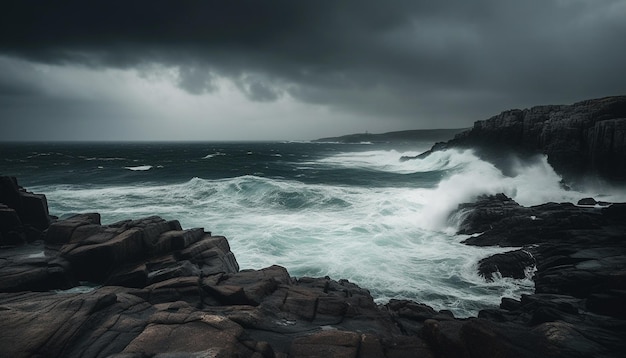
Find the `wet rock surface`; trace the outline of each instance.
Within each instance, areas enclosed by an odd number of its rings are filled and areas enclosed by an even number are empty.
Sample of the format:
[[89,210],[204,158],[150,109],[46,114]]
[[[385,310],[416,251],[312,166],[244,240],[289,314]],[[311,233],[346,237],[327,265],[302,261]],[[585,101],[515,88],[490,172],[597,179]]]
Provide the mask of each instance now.
[[[0,356],[21,357],[480,357],[619,357],[625,349],[626,323],[622,307],[624,300],[624,210],[618,204],[601,209],[552,204],[538,208],[523,208],[500,194],[460,208],[465,211],[464,233],[479,230],[484,233],[470,239],[476,244],[492,245],[497,235],[505,245],[529,247],[483,262],[486,273],[505,275],[505,264],[511,263],[511,272],[536,264],[537,293],[518,300],[504,298],[500,307],[481,311],[478,318],[459,319],[415,301],[393,300],[384,305],[377,305],[368,291],[348,281],[324,278],[291,277],[284,267],[272,266],[258,270],[240,270],[226,239],[199,228],[183,230],[178,222],[151,217],[102,225],[98,214],[83,214],[52,222],[39,240],[0,249],[0,339]],[[521,225],[544,220],[535,230],[553,232],[534,236]],[[557,224],[571,215],[578,215],[576,229]]]
[[626,300],[626,205],[605,203],[602,207],[594,199],[584,201],[578,206],[568,203],[551,203],[530,207],[522,207],[503,194],[479,198],[475,203],[460,205],[457,214],[465,217],[460,226],[464,234],[478,234],[465,240],[465,244],[483,246],[492,245],[524,247],[520,249],[488,257],[479,263],[479,272],[496,273],[511,277],[523,270],[534,269],[535,294],[523,296],[521,301],[503,299],[500,309],[480,311],[479,317],[495,322],[516,323],[532,327],[532,332],[539,333],[546,339],[556,344],[564,356],[610,356],[626,349],[624,341],[626,334],[626,312],[623,304]]

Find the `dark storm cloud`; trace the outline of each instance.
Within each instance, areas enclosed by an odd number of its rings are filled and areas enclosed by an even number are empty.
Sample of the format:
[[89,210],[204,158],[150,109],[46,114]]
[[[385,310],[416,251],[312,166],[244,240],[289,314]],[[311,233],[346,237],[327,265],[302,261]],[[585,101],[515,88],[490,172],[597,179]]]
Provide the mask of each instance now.
[[243,80],[245,81],[241,81],[240,87],[246,96],[248,98],[254,101],[259,101],[263,102],[268,101],[274,101],[280,97],[280,91],[270,85],[266,84],[261,80],[253,80],[249,81]]
[[[229,1],[133,1],[129,2],[73,1],[58,2],[18,1],[3,6],[0,16],[0,53],[43,63],[79,63],[87,66],[129,68],[155,62],[179,68],[179,86],[194,94],[213,91],[218,76],[230,77],[248,98],[258,101],[273,101],[288,93],[301,101],[330,105],[349,112],[360,112],[407,121],[407,127],[461,126],[507,108],[544,103],[559,103],[626,92],[624,64],[626,60],[626,5],[620,0],[442,1],[348,1],[233,0]],[[24,90],[6,83],[0,86],[3,91]],[[410,122],[417,117],[424,122]]]
[[215,74],[209,70],[201,66],[191,66],[188,65],[184,66],[180,66],[178,71],[179,77],[178,85],[185,89],[189,92],[195,94],[200,94],[206,92],[212,92],[218,88],[215,84],[216,78]]

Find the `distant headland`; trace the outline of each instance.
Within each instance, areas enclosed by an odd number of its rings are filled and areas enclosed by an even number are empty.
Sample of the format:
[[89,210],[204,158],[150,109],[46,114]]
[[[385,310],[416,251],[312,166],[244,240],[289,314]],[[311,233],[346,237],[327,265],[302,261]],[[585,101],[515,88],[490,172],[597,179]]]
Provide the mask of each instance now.
[[350,143],[361,143],[365,142],[378,143],[403,142],[435,142],[444,141],[452,138],[456,135],[467,130],[469,128],[456,128],[454,129],[430,129],[412,130],[396,131],[376,134],[367,132],[363,133],[350,134],[341,136],[316,139],[314,142],[327,142]]

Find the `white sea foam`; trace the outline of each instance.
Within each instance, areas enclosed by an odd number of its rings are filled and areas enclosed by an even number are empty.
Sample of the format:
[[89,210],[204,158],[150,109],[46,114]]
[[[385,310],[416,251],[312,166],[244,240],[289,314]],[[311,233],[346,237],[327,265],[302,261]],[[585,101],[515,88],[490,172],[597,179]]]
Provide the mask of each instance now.
[[543,156],[529,162],[515,161],[512,171],[513,176],[506,176],[492,164],[479,159],[472,150],[462,150],[453,149],[436,152],[425,158],[402,161],[397,160],[402,156],[414,156],[413,152],[401,153],[394,151],[378,151],[354,153],[344,153],[320,160],[319,163],[326,163],[347,167],[367,167],[376,170],[405,174],[421,172],[448,171],[452,174],[442,179],[434,189],[413,189],[404,194],[406,200],[424,209],[416,220],[423,229],[442,230],[455,223],[448,223],[448,216],[460,203],[474,201],[479,195],[504,193],[522,205],[531,206],[551,201],[558,202],[576,202],[582,198],[590,196],[600,197],[608,201],[626,201],[626,193],[611,187],[603,193],[597,185],[592,192],[565,189],[561,184],[562,179],[547,162],[547,157]]
[[116,157],[81,157],[84,159],[88,161],[122,161],[127,160],[126,158]]
[[146,171],[152,169],[152,166],[150,165],[141,165],[143,166],[126,167],[124,168],[133,171]]
[[25,258],[43,258],[45,257],[45,253],[44,251],[40,251],[40,252],[30,254]]
[[214,152],[216,153],[209,154],[203,157],[202,159],[208,159],[218,156],[222,156],[227,154],[220,152]]
[[[105,187],[53,186],[32,189],[47,194],[52,213],[59,215],[69,212],[88,211],[100,212],[105,223],[157,214],[169,219],[179,219],[184,228],[204,227],[214,233],[227,236],[241,268],[260,268],[275,264],[283,265],[295,276],[330,276],[336,279],[346,278],[370,290],[380,303],[392,298],[407,298],[426,303],[438,309],[450,309],[459,316],[475,315],[479,309],[499,303],[501,296],[516,297],[533,290],[532,280],[497,279],[488,283],[476,274],[476,264],[482,258],[508,249],[465,246],[460,243],[465,237],[453,234],[455,223],[448,220],[449,213],[460,203],[473,200],[479,195],[503,192],[525,206],[551,201],[576,201],[590,193],[563,190],[559,184],[560,179],[543,157],[528,165],[518,164],[509,178],[491,164],[477,158],[472,151],[450,150],[436,153],[422,160],[399,161],[400,156],[417,154],[392,151],[376,151],[345,153],[306,163],[306,167],[360,167],[402,174],[443,171],[447,174],[432,188],[365,187],[322,184],[309,184],[294,180],[264,178],[250,175],[214,180],[197,178],[175,185],[136,185]],[[625,193],[607,195],[604,200],[625,201]]]
[[402,155],[413,156],[419,154],[419,152],[409,152],[401,153],[395,150],[383,151],[379,150],[373,151],[353,152],[341,153],[306,164],[313,165],[317,165],[346,168],[367,169],[377,171],[393,172],[402,174],[415,172],[415,164],[408,161],[401,162],[399,159]]

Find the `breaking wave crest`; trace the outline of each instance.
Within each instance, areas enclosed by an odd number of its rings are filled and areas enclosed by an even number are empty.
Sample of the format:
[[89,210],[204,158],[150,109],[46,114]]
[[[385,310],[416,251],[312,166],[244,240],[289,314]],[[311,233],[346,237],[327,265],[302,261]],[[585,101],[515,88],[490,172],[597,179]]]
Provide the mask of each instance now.
[[151,165],[141,165],[143,166],[126,167],[124,168],[133,171],[145,171],[149,170],[153,168]]
[[[480,159],[470,150],[449,150],[435,153],[427,158],[400,162],[399,157],[418,153],[389,150],[340,153],[293,164],[294,177],[271,177],[252,175],[215,179],[203,179],[198,177],[176,184],[147,183],[93,187],[76,185],[52,185],[33,189],[47,194],[52,213],[59,215],[71,212],[98,211],[106,223],[139,216],[160,215],[168,219],[179,219],[184,228],[201,227],[227,237],[242,268],[260,268],[275,264],[283,265],[295,276],[330,276],[337,279],[345,278],[369,289],[378,301],[394,298],[406,298],[426,303],[438,309],[451,309],[458,316],[475,315],[479,309],[499,304],[501,296],[516,297],[533,290],[532,280],[499,279],[486,283],[476,272],[476,264],[482,258],[507,249],[466,246],[460,243],[465,237],[454,234],[457,223],[449,219],[450,213],[461,203],[474,200],[479,195],[503,192],[525,206],[551,201],[576,201],[582,197],[599,195],[564,189],[560,184],[561,179],[542,156],[531,162],[516,164],[512,176],[507,176],[491,164]],[[404,178],[408,174],[423,173],[432,183],[421,187],[383,185],[359,186],[337,183],[312,183],[305,180],[307,171],[344,170],[351,176],[355,170],[393,174]],[[604,199],[621,199],[614,195]]]

